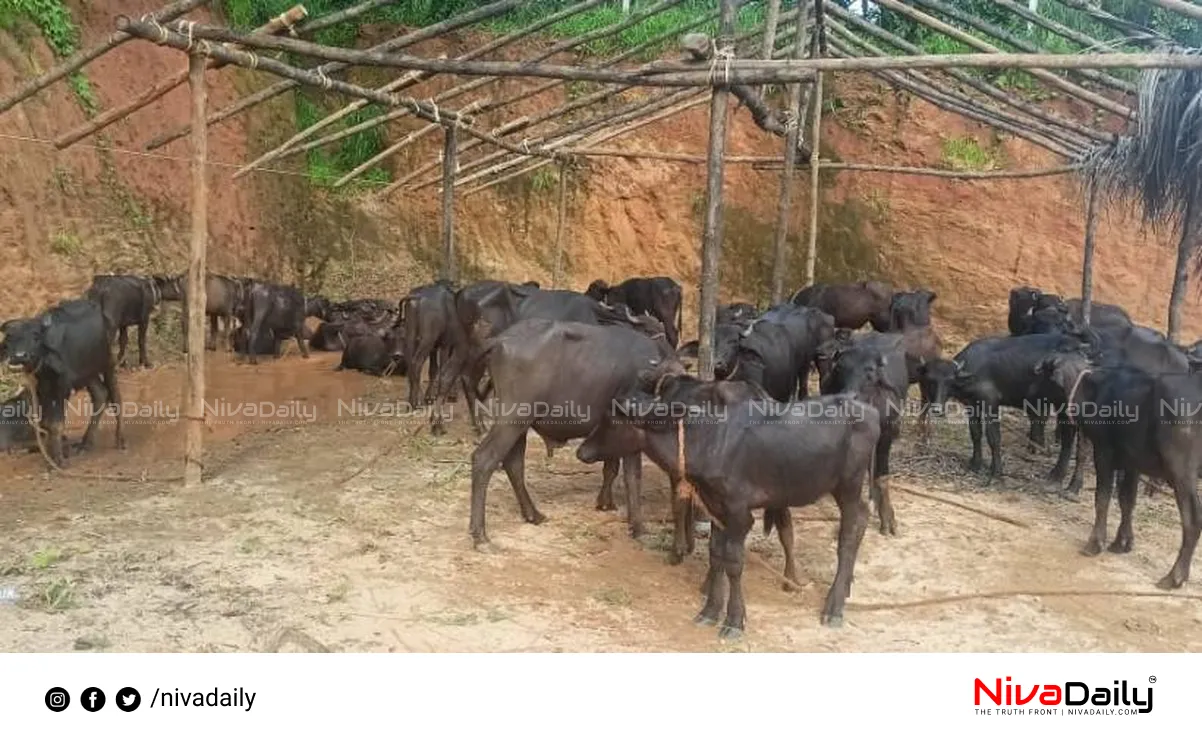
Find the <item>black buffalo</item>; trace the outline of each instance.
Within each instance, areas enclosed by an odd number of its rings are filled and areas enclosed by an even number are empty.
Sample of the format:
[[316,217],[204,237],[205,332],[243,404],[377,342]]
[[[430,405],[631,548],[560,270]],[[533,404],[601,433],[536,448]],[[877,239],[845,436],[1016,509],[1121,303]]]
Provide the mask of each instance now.
[[879,332],[889,331],[891,323],[890,312],[893,296],[892,288],[888,283],[877,281],[863,281],[855,284],[817,284],[801,289],[791,297],[790,302],[795,305],[816,308],[833,317],[836,327],[855,330],[868,323]]
[[395,359],[392,354],[394,343],[391,330],[380,333],[369,333],[352,336],[347,342],[339,364],[335,370],[357,370],[377,376],[404,375],[408,369],[404,359]]
[[675,349],[679,343],[679,334],[682,322],[683,293],[680,284],[667,276],[630,278],[613,287],[600,279],[593,281],[585,292],[590,297],[608,304],[623,304],[629,307],[634,315],[648,314],[660,320],[664,326],[668,343]]
[[116,371],[105,319],[100,306],[88,299],[66,300],[33,318],[7,321],[0,328],[5,336],[0,346],[0,358],[6,359],[10,366],[34,377],[40,419],[49,436],[49,454],[53,463],[61,467],[64,463],[63,431],[66,403],[75,391],[86,388],[91,399],[93,412],[78,448],[83,451],[93,445],[97,426],[106,409],[111,405],[116,419],[115,434],[118,449],[126,448],[122,428],[121,403]]
[[725,378],[753,382],[764,389],[775,399],[783,402],[807,396],[809,370],[816,362],[819,349],[835,335],[834,318],[820,310],[785,304],[770,309],[754,321],[750,327],[740,335],[735,356],[736,368],[729,371]]
[[306,317],[324,318],[328,310],[328,301],[319,297],[307,298],[295,287],[256,281],[250,288],[243,317],[249,333],[247,359],[253,364],[257,364],[261,341],[260,337],[269,332],[279,344],[288,338],[295,338],[302,357],[310,358],[305,338],[306,333],[305,322]]
[[[880,432],[879,414],[873,407],[850,396],[827,396],[784,405],[728,398],[729,382],[704,382],[684,375],[668,375],[650,385],[646,377],[640,389],[618,408],[615,418],[643,429],[644,452],[661,468],[693,486],[706,511],[713,516],[706,603],[695,621],[705,624],[717,624],[722,608],[723,578],[729,579],[730,589],[721,636],[738,636],[746,624],[742,580],[746,537],[754,523],[753,510],[786,508],[808,506],[830,492],[840,508],[837,569],[821,615],[823,624],[841,625],[845,600],[849,596],[858,549],[867,525],[868,507],[861,491]],[[586,459],[603,456],[586,441],[579,456]]]
[[[485,498],[489,479],[498,467],[504,467],[513,488],[524,520],[535,525],[545,520],[532,501],[525,485],[524,467],[527,433],[532,428],[547,444],[548,450],[587,436],[608,417],[612,401],[637,384],[640,372],[683,370],[665,339],[654,340],[633,328],[536,319],[522,320],[483,343],[483,359],[492,380],[497,406],[493,424],[472,455],[472,487],[470,533],[476,547],[489,543],[485,528]],[[629,522],[632,535],[638,537],[643,529],[640,486],[641,458],[637,454],[606,463],[602,477],[610,485],[621,467],[625,473]],[[613,510],[612,497],[604,483],[596,508]]]
[[126,356],[129,326],[136,326],[139,349],[139,364],[147,369],[151,367],[147,352],[147,332],[151,315],[162,299],[160,283],[152,278],[130,275],[96,275],[83,296],[100,306],[108,327],[110,345],[115,335],[118,340],[119,349],[117,359],[118,366],[127,366]]

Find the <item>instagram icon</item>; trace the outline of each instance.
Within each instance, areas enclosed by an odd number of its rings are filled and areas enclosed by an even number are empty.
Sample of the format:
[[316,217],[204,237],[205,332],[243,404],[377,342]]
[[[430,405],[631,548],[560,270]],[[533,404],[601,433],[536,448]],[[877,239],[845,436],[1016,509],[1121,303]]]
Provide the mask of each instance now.
[[70,703],[70,696],[66,690],[60,687],[55,687],[46,692],[45,699],[46,706],[52,711],[57,712],[66,709]]

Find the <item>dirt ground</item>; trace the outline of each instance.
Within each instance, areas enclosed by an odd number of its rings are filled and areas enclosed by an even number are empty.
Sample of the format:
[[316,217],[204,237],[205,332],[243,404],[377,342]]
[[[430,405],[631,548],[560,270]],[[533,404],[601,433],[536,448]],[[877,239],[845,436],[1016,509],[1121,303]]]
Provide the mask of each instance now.
[[[461,403],[446,436],[435,438],[417,421],[349,414],[349,404],[402,400],[407,381],[333,372],[338,355],[315,353],[305,362],[295,351],[252,369],[221,354],[211,357],[209,400],[260,400],[289,408],[284,416],[237,425],[237,410],[211,420],[206,452],[206,483],[192,493],[158,482],[132,483],[49,476],[37,454],[10,454],[0,486],[0,596],[13,587],[19,598],[0,605],[0,651],[262,652],[637,651],[1196,651],[1202,649],[1202,605],[1191,583],[1172,597],[1152,585],[1170,567],[1181,532],[1170,495],[1139,500],[1134,552],[1088,558],[1077,554],[1092,521],[1092,482],[1077,503],[1046,492],[1037,480],[1053,457],[1029,454],[1020,442],[1024,427],[1010,420],[1003,444],[1008,477],[990,489],[963,472],[968,450],[967,432],[951,423],[939,429],[931,451],[916,451],[909,430],[896,451],[894,496],[900,534],[889,539],[868,528],[843,629],[821,628],[817,616],[835,564],[833,502],[794,511],[802,591],[784,592],[777,575],[783,560],[777,540],[752,532],[747,573],[748,631],[740,641],[720,643],[713,628],[692,625],[706,564],[706,541],[679,567],[664,561],[670,538],[666,478],[650,464],[644,470],[650,533],[640,544],[628,537],[623,515],[593,510],[601,468],[578,463],[570,446],[548,460],[541,444],[532,440],[527,459],[531,492],[549,521],[536,527],[522,522],[504,474],[493,477],[487,521],[497,554],[475,553],[466,534],[472,439]],[[128,452],[113,450],[111,422],[101,432],[98,449],[74,458],[71,472],[157,477],[177,475],[183,432],[176,422],[130,422]],[[168,366],[123,375],[126,400],[177,405],[183,370]],[[1021,522],[1021,526],[914,494],[913,489]],[[915,604],[925,600],[997,592],[1016,594]],[[1102,595],[1048,596],[1061,589]]]

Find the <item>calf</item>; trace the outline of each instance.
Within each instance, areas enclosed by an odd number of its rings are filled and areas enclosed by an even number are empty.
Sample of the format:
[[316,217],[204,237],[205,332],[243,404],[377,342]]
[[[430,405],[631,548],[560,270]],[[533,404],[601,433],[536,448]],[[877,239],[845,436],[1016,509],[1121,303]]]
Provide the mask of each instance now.
[[110,344],[117,335],[119,347],[117,362],[120,366],[128,366],[126,359],[129,326],[136,326],[139,349],[139,364],[147,369],[151,367],[147,354],[146,339],[151,315],[161,300],[160,284],[152,278],[129,275],[96,275],[84,296],[100,307],[107,324]]
[[434,403],[440,365],[444,365],[451,348],[451,336],[454,320],[454,288],[450,281],[442,280],[413,289],[400,303],[400,332],[395,335],[393,358],[407,361],[409,390],[408,399],[410,407],[417,409],[423,370],[429,361],[429,376],[424,399],[427,404]]
[[[269,330],[260,333],[256,340],[253,351],[254,355],[270,355],[278,358],[282,356],[283,338],[277,338],[274,331]],[[245,356],[250,355],[249,346],[250,330],[245,326],[238,326],[231,335],[231,348],[237,354]]]
[[[968,423],[973,452],[969,465],[970,471],[979,471],[983,465],[981,439],[982,427],[991,449],[991,464],[986,484],[1002,474],[1001,453],[1000,407],[1022,408],[1030,419],[1046,417],[1047,411],[1063,402],[1063,391],[1046,387],[1035,370],[1039,361],[1054,351],[1081,347],[1080,340],[1072,336],[1045,334],[1036,335],[988,337],[971,342],[953,358],[958,370],[948,389],[950,395],[968,407]],[[1058,417],[1059,457],[1046,479],[1057,482],[1064,478],[1076,431],[1060,410]]]
[[[613,399],[636,384],[641,371],[683,370],[665,339],[654,340],[632,328],[537,319],[521,320],[482,344],[482,356],[492,380],[498,405],[493,424],[472,454],[472,486],[470,534],[477,549],[489,544],[485,529],[485,499],[489,479],[498,466],[505,468],[525,521],[536,524],[546,520],[532,502],[524,481],[524,462],[528,430],[533,429],[547,444],[549,451],[574,439],[585,438],[606,419]],[[630,531],[635,538],[643,533],[640,486],[641,460],[638,454],[605,464],[603,475],[610,484],[621,466],[625,473]],[[613,509],[612,495],[606,503],[604,485],[596,506],[600,511]]]
[[890,304],[890,329],[895,332],[899,332],[912,328],[930,326],[930,307],[937,297],[935,293],[925,289],[920,289],[912,291],[895,293],[892,297]]
[[310,358],[305,339],[305,319],[310,316],[322,319],[328,309],[328,302],[320,297],[308,299],[295,287],[257,281],[251,288],[247,299],[245,316],[249,321],[249,337],[247,357],[252,365],[258,363],[258,349],[262,347],[260,338],[265,331],[281,343],[288,338],[295,338],[302,357]]
[[890,455],[893,442],[900,433],[902,405],[909,385],[909,377],[903,335],[894,333],[885,334],[871,333],[858,338],[848,347],[841,349],[832,360],[829,371],[821,380],[820,388],[823,395],[849,394],[874,407],[880,416],[880,431],[871,465],[870,495],[879,515],[881,534],[896,535],[896,522],[889,495]]
[[[255,283],[254,279],[210,273],[206,275],[206,301],[205,314],[209,321],[209,334],[205,346],[207,350],[216,350],[219,333],[219,320],[223,325],[227,343],[232,344],[232,335],[235,318],[240,321],[246,316],[249,291]],[[183,336],[186,340],[188,330],[187,307],[187,273],[176,276],[155,276],[154,280],[159,289],[163,301],[179,301],[182,305],[181,317]]]
[[83,451],[93,445],[97,426],[108,405],[113,405],[116,422],[115,438],[118,449],[126,448],[122,428],[121,402],[106,321],[100,306],[89,299],[65,301],[31,319],[11,320],[0,326],[5,336],[0,346],[0,359],[6,359],[10,366],[34,377],[41,423],[49,433],[49,455],[54,465],[64,466],[63,430],[66,403],[75,391],[86,388],[91,398],[93,413],[78,448]]
[[877,281],[863,281],[855,284],[816,284],[799,290],[789,301],[795,305],[816,308],[833,317],[835,326],[855,330],[868,323],[879,332],[889,331],[891,322],[890,311],[893,295],[891,285]]
[[667,341],[674,349],[678,346],[682,320],[683,293],[680,284],[667,276],[630,278],[615,286],[611,287],[599,279],[592,282],[585,293],[596,300],[610,304],[624,303],[637,315],[646,313],[660,320],[664,325]]
[[725,382],[703,382],[689,376],[669,375],[655,383],[660,390],[653,396],[646,394],[648,378],[627,404],[615,406],[615,419],[642,428],[644,452],[662,469],[692,485],[701,503],[713,519],[706,601],[695,622],[710,625],[717,623],[722,609],[723,577],[729,579],[730,591],[720,637],[735,637],[742,633],[745,623],[745,607],[741,582],[746,538],[754,522],[753,510],[808,506],[830,492],[840,508],[837,570],[822,611],[821,622],[833,627],[841,625],[845,601],[850,592],[858,549],[866,528],[868,508],[861,492],[880,433],[880,416],[873,407],[848,395],[828,396],[782,405],[727,400]]

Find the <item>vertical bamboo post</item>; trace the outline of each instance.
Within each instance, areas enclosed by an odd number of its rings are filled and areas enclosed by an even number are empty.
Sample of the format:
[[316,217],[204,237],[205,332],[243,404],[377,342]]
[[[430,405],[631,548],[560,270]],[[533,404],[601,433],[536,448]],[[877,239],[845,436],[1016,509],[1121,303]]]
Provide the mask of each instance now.
[[[772,60],[773,56],[779,19],[781,0],[767,0],[764,33],[761,57],[766,60]],[[765,84],[760,89],[760,96],[763,97],[767,94],[769,85]],[[799,12],[799,23],[801,23],[801,17]]]
[[557,290],[562,284],[562,264],[566,219],[567,196],[568,192],[566,160],[560,160],[558,170],[559,184],[557,225],[554,246],[552,288]]
[[1095,239],[1097,216],[1097,195],[1095,185],[1091,182],[1088,188],[1088,197],[1082,275],[1082,319],[1084,326],[1088,328],[1091,323],[1091,317],[1093,290],[1093,268],[1095,249]]
[[184,487],[200,485],[202,472],[205,377],[205,331],[207,223],[207,128],[204,124],[206,118],[207,96],[205,82],[206,54],[194,52],[189,55],[189,86],[192,93],[191,176],[192,185],[191,208],[191,239],[186,298],[188,318],[187,345],[187,374],[185,394],[186,409]]
[[[811,108],[812,116],[810,167],[810,221],[806,268],[806,286],[813,285],[815,281],[819,206],[819,180],[820,170],[819,159],[823,94],[823,75],[821,70],[816,70]],[[811,45],[811,57],[816,59],[821,56],[822,16],[822,0],[815,0],[815,22]]]
[[[700,377],[705,380],[713,380],[713,337],[719,288],[719,271],[723,234],[722,198],[724,167],[724,152],[727,135],[727,111],[729,90],[727,86],[716,81],[712,92],[707,167],[706,207],[702,251],[701,282],[699,296],[700,307],[698,361]],[[721,0],[720,21],[715,53],[715,76],[721,75],[723,68],[721,55],[733,54],[736,11],[736,0]]]
[[1182,231],[1178,248],[1174,280],[1170,299],[1167,329],[1168,340],[1177,344],[1182,322],[1182,312],[1188,284],[1188,266],[1196,244],[1198,216],[1193,202],[1189,202],[1182,223]]
[[452,124],[444,127],[443,177],[442,209],[443,213],[443,254],[441,278],[454,281],[456,274],[454,236],[454,182],[458,170],[457,161],[457,127]]
[[[774,306],[783,301],[787,256],[786,252],[789,228],[792,187],[795,174],[795,163],[800,132],[803,126],[801,84],[794,83],[789,86],[789,110],[792,115],[791,125],[786,133],[784,149],[784,164],[782,169],[773,257],[771,301]],[[804,10],[799,10],[797,30],[795,36],[793,58],[800,59],[804,54],[806,40]]]

